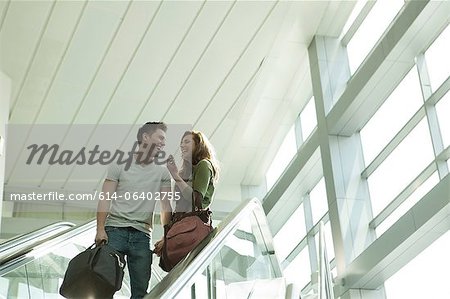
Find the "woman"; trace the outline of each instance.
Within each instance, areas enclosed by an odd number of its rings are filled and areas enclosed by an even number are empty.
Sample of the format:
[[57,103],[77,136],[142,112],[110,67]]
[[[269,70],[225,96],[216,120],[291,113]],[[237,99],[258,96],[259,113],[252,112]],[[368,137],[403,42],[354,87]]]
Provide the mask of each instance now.
[[[180,148],[183,161],[180,171],[178,168],[171,154],[167,162],[167,167],[171,175],[175,182],[175,192],[180,192],[180,199],[176,201],[173,216],[178,216],[179,214],[192,211],[192,202],[194,201],[196,207],[200,209],[205,209],[209,207],[212,201],[215,189],[215,185],[218,179],[219,170],[218,163],[215,157],[214,149],[207,139],[204,134],[198,131],[186,131],[181,139]],[[155,251],[159,256],[162,248],[163,240],[159,240],[155,245]]]

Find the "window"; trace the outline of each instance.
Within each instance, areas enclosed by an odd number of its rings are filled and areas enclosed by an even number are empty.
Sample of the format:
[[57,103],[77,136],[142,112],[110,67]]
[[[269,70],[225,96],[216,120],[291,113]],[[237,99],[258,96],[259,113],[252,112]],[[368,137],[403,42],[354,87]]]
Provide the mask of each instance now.
[[283,275],[285,278],[287,284],[292,283],[299,285],[302,288],[311,281],[311,269],[309,257],[308,247],[306,246],[290,264],[283,271]]
[[317,125],[317,120],[315,106],[315,102],[314,97],[312,97],[301,113],[300,116],[303,140],[306,140],[312,132]]
[[450,232],[447,232],[427,248],[391,277],[384,283],[385,288],[388,299],[405,298],[412,299],[435,298],[448,298],[449,294],[448,277],[448,265],[450,265],[450,256],[447,251],[450,247]]
[[370,194],[372,202],[373,214],[376,215],[383,209],[434,159],[434,156],[428,127],[425,119],[423,119],[375,171],[368,179]]
[[411,208],[427,193],[439,182],[439,178],[437,172],[435,172],[421,185],[394,211],[378,226],[376,228],[377,235],[379,236],[382,234],[390,227],[403,215]]
[[[287,221],[274,238],[274,244],[278,259],[282,262],[295,247],[306,234],[306,230],[303,204],[300,205]],[[295,238],[291,237],[295,234]]]
[[450,146],[450,120],[449,116],[450,106],[450,94],[448,91],[447,93],[436,105],[436,110],[438,117],[439,125],[442,136],[444,147],[445,148],[449,146]]
[[365,161],[367,165],[374,159],[387,144],[408,121],[423,104],[418,75],[416,69],[413,67],[397,87],[378,110],[361,131],[361,140],[363,148]]
[[315,224],[325,215],[328,210],[328,205],[326,191],[324,178],[323,177],[310,193],[310,198],[312,213],[313,223]]
[[[327,256],[329,262],[331,262],[331,260],[335,258],[335,255],[333,241],[332,236],[331,223],[328,221],[324,226],[325,239],[325,243]],[[319,234],[317,233],[314,237],[317,250],[318,252],[319,250]],[[321,253],[317,252],[317,256],[321,255],[319,254]]]
[[430,80],[431,86],[433,91],[437,90],[442,83],[449,77],[450,73],[450,58],[449,54],[450,46],[450,26],[447,27],[441,34],[434,42],[425,53],[425,57],[429,73]]
[[283,141],[277,153],[266,174],[266,179],[267,189],[269,190],[273,185],[282,173],[291,160],[294,155],[295,155],[297,151],[295,133],[295,126],[292,126]]
[[369,13],[348,44],[347,48],[351,73],[353,74],[357,69],[375,45],[378,40],[400,10],[404,3],[404,0],[378,0]]
[[341,38],[347,33],[349,29],[353,24],[356,19],[363,9],[367,2],[367,0],[360,0],[356,2],[356,3],[342,31]]

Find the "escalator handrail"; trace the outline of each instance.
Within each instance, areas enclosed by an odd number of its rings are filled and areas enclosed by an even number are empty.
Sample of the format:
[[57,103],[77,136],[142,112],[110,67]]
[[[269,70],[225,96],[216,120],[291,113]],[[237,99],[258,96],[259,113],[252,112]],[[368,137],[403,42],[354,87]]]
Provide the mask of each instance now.
[[96,220],[91,220],[79,226],[74,226],[66,230],[61,231],[55,234],[51,234],[42,238],[38,239],[34,242],[29,242],[18,248],[13,248],[1,253],[0,260],[0,275],[5,273],[6,269],[18,267],[34,259],[34,255],[39,256],[40,253],[51,250],[55,245],[60,244],[96,226]]
[[70,222],[57,222],[35,230],[28,233],[22,234],[6,241],[0,244],[0,264],[2,264],[3,259],[9,255],[11,251],[15,252],[19,251],[23,248],[32,245],[36,245],[40,240],[45,239],[51,236],[54,236],[59,233],[67,230],[75,226],[75,224]]
[[172,269],[163,279],[159,284],[157,284],[145,298],[147,299],[152,298],[174,298],[191,280],[197,273],[204,270],[224,244],[228,236],[232,233],[242,220],[253,211],[258,221],[259,227],[264,237],[264,244],[276,276],[281,278],[282,274],[280,265],[274,253],[272,235],[270,231],[265,213],[259,200],[254,198],[243,202],[216,228],[183,260]]
[[61,221],[63,222],[59,222],[53,223],[41,228],[39,228],[33,231],[18,235],[14,237],[4,241],[5,242],[0,243],[0,251],[6,250],[10,248],[11,247],[15,247],[24,242],[30,240],[35,239],[35,238],[47,233],[51,232],[58,228],[63,227],[69,228],[75,226],[75,224],[71,222]]

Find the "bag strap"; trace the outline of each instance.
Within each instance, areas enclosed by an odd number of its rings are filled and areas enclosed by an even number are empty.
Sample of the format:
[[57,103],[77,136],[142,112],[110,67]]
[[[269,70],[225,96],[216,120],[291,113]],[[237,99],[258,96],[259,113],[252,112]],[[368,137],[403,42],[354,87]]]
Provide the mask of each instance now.
[[192,189],[193,190],[192,193],[192,212],[199,210],[200,210],[201,206],[199,209],[195,204],[195,193],[196,191]]
[[94,247],[96,248],[91,248],[92,246],[89,248],[87,249],[93,249],[93,251],[89,258],[88,262],[90,269],[93,269],[94,265],[98,259],[98,255],[102,246],[102,245],[98,246]]

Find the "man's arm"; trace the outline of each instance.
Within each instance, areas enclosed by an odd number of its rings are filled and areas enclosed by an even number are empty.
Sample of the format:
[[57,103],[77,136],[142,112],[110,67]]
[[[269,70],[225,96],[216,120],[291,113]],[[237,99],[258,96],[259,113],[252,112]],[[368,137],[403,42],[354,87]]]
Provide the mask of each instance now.
[[97,231],[95,239],[96,244],[99,245],[103,240],[108,241],[108,238],[105,229],[105,225],[106,219],[108,215],[110,206],[110,196],[116,191],[118,182],[106,179],[103,185],[102,189],[102,193],[104,197],[103,200],[99,200],[97,208]]
[[[161,207],[160,218],[161,224],[163,227],[171,221],[171,214],[172,212],[169,200],[166,198],[169,196],[164,196],[162,200],[161,201]],[[164,241],[164,235],[160,240],[155,243],[155,247],[153,251],[158,255],[156,256],[161,256],[162,249]],[[171,187],[161,187],[159,192],[168,192],[166,193],[160,193],[163,194],[169,194],[170,191],[171,193]]]

